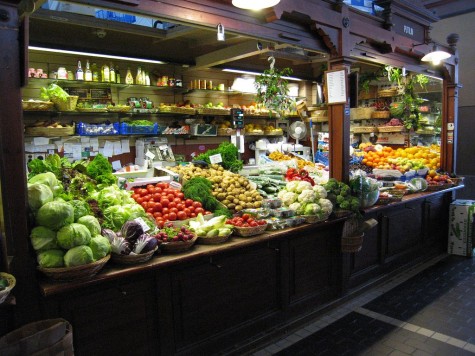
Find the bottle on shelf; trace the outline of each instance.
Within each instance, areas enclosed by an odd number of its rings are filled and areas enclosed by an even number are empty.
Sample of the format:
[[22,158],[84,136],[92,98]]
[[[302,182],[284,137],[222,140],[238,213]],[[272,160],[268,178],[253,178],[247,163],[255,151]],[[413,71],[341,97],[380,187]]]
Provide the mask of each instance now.
[[130,68],[128,68],[127,71],[125,79],[125,83],[131,85],[129,84],[134,84],[134,80],[132,75],[131,72]]
[[118,65],[115,67],[115,71],[116,83],[120,83],[119,84],[121,83],[121,78],[119,70],[119,66]]
[[84,79],[84,72],[81,65],[81,61],[79,60],[78,59],[78,63],[76,71],[75,79],[79,81],[85,80]]
[[143,85],[143,76],[142,71],[140,66],[138,66],[136,78],[135,83],[139,85]]
[[92,81],[97,82],[99,81],[99,73],[97,65],[95,62],[93,62],[91,67],[92,75]]
[[111,62],[109,67],[109,71],[110,79],[109,81],[112,83],[115,83],[116,81],[116,75],[114,66],[112,62]]
[[150,77],[148,72],[144,72],[144,82],[143,84],[147,86],[150,86]]
[[110,82],[110,70],[108,65],[106,64],[105,63],[102,67],[102,81],[105,82]]
[[89,60],[87,60],[86,63],[86,69],[84,73],[84,80],[87,81],[92,81],[93,79],[93,75],[90,66]]

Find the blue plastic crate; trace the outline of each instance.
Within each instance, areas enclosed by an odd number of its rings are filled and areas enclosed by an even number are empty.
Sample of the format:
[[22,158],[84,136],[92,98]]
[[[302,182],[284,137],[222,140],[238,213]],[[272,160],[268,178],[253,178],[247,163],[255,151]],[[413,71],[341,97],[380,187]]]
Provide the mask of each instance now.
[[97,18],[115,21],[127,23],[132,23],[136,22],[136,17],[133,15],[126,14],[114,12],[113,11],[101,10],[97,10],[95,15],[96,17]]
[[121,123],[119,132],[123,135],[134,134],[159,134],[160,132],[158,124],[156,123],[155,122],[153,126],[147,125],[140,126],[130,125],[126,123]]
[[318,151],[317,152],[315,156],[315,161],[318,162],[319,162],[327,166],[329,165],[329,161],[328,152],[324,152]]
[[91,136],[112,135],[119,135],[119,123],[103,124],[91,124],[80,122],[76,126],[76,134],[83,136]]

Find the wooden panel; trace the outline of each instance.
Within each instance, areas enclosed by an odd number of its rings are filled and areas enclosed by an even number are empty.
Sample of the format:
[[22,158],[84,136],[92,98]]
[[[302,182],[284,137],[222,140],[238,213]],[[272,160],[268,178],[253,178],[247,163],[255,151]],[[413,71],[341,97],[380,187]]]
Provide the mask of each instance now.
[[278,309],[278,262],[276,250],[263,246],[253,250],[238,253],[228,257],[217,257],[211,261],[177,273],[172,277],[175,329],[175,340],[177,349],[179,349],[235,327],[242,323]]

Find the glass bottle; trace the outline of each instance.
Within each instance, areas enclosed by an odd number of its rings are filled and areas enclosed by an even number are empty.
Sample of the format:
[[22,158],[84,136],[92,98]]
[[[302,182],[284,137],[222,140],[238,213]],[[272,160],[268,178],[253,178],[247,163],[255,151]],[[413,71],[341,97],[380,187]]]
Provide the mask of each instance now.
[[142,71],[140,66],[138,66],[138,68],[136,78],[136,84],[141,85],[143,84],[143,78]]
[[117,67],[116,65],[115,70],[116,83],[121,83],[121,79],[119,69],[118,65]]
[[92,79],[94,82],[98,82],[99,80],[99,74],[97,65],[94,61],[92,64],[91,71],[92,69]]
[[105,63],[102,67],[102,81],[105,82],[109,82],[110,80],[110,70],[108,65],[106,64]]
[[92,72],[90,68],[90,64],[88,59],[86,62],[86,69],[84,75],[84,80],[87,81],[91,81],[93,80],[93,76]]
[[79,81],[85,80],[84,79],[84,72],[81,65],[81,61],[79,59],[76,71],[75,79]]
[[129,84],[134,84],[134,80],[132,75],[131,72],[130,68],[128,68],[127,71],[125,79],[125,83],[131,85]]
[[149,86],[150,86],[150,77],[148,73],[149,72],[144,72],[144,85]]
[[112,63],[110,63],[109,70],[110,80],[108,80],[112,83],[115,83],[116,82],[116,78],[115,69]]

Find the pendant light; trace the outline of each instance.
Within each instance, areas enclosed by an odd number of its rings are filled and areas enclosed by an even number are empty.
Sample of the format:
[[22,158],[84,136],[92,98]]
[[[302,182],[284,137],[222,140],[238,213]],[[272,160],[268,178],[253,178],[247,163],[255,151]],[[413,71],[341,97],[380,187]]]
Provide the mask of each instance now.
[[438,49],[436,44],[434,43],[432,51],[425,55],[421,60],[421,61],[426,62],[432,62],[433,65],[438,65],[442,62],[440,61],[447,59],[451,57],[451,54],[445,51],[441,50]]
[[251,10],[259,10],[277,5],[280,1],[281,0],[232,0],[232,2],[233,6],[244,9]]

